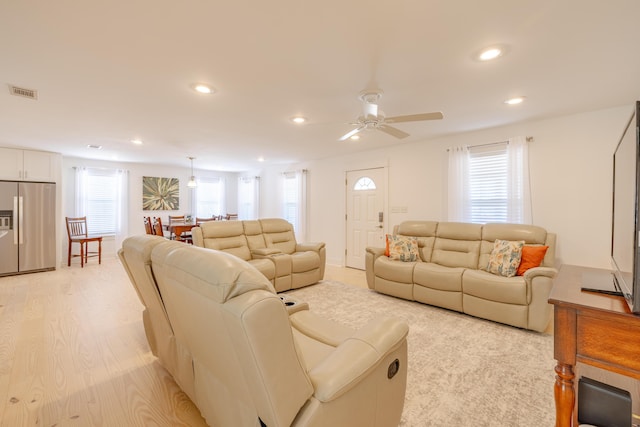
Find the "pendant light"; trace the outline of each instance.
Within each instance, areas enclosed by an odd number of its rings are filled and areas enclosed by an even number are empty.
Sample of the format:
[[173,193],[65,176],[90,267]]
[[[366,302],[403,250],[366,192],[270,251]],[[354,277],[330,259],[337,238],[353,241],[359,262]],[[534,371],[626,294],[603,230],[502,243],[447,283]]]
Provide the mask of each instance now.
[[193,168],[193,163],[194,157],[188,157],[189,160],[190,158],[191,164],[191,176],[187,184],[187,187],[192,188],[193,188],[197,187],[197,183],[194,175]]

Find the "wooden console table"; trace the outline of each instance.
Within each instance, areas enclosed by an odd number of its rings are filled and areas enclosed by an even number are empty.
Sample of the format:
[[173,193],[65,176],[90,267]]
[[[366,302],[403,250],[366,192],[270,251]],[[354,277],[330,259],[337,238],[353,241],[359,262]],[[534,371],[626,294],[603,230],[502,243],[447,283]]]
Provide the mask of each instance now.
[[566,427],[577,426],[575,375],[574,369],[577,362],[640,380],[640,316],[631,314],[626,303],[622,297],[580,291],[583,283],[595,280],[610,280],[608,270],[567,265],[563,265],[555,279],[549,300],[554,306],[554,357],[558,363],[555,368],[556,378],[554,389],[556,412],[556,427]]

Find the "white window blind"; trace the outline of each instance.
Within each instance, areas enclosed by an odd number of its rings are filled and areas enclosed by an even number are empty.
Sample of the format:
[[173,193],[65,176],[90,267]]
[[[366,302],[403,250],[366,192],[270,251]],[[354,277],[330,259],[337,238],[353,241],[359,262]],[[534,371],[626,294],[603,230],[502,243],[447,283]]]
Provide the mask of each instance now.
[[224,183],[224,179],[219,177],[203,177],[198,180],[198,185],[195,190],[195,216],[205,218],[226,214],[224,203],[225,192]]
[[469,148],[469,189],[470,205],[468,221],[476,223],[499,222],[507,222],[508,216],[508,188],[507,143],[501,143]]
[[126,231],[126,222],[125,218],[127,195],[127,172],[122,170],[114,169],[90,168],[76,168],[76,192],[75,215],[79,217],[87,216],[87,230],[90,235],[115,236]]

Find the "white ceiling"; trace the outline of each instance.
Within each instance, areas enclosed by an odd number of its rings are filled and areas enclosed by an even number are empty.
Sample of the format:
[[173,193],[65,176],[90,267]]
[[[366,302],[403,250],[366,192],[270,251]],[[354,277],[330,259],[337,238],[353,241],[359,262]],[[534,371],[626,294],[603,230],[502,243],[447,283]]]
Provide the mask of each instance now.
[[[234,171],[260,168],[259,155],[269,164],[311,160],[517,122],[631,104],[640,96],[640,0],[291,0],[171,1],[131,0],[85,1],[5,0],[0,3],[0,83],[38,90],[38,101],[10,95],[8,89],[0,91],[0,145],[57,151],[69,156],[189,166],[188,156],[196,157],[195,168]],[[359,92],[373,87],[385,90],[379,106],[388,116],[443,111],[444,120],[394,125],[412,135],[401,141],[381,132],[364,132],[360,141],[337,142],[361,112]],[[493,43],[507,45],[509,53],[492,62],[478,62],[472,55]],[[189,89],[194,82],[210,83],[218,92],[203,96]],[[528,97],[520,106],[507,106],[502,101],[517,94]],[[310,119],[306,125],[293,125],[288,119],[298,113]],[[139,137],[145,144],[136,147],[129,140]],[[87,144],[102,145],[103,150],[87,149]]]

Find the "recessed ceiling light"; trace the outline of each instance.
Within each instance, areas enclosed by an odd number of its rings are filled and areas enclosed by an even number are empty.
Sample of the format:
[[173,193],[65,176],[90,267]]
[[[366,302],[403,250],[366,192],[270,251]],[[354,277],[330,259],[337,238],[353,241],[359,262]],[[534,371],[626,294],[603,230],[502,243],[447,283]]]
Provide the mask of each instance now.
[[102,146],[100,145],[95,145],[89,144],[88,143],[87,148],[94,149],[102,149]]
[[516,105],[522,103],[525,99],[525,97],[523,96],[518,96],[520,97],[515,97],[504,101],[505,104],[512,105]]
[[210,94],[214,92],[214,89],[209,85],[202,83],[196,83],[192,85],[193,90],[194,90],[199,93],[204,94]]
[[500,57],[504,55],[507,51],[507,47],[503,45],[495,45],[483,49],[475,55],[476,60],[481,61],[489,61]]
[[136,145],[141,145],[143,144],[142,140],[138,139],[132,139],[131,142]]
[[351,136],[350,139],[355,141],[360,139],[360,135],[356,135],[358,134]]
[[295,116],[289,119],[296,124],[302,124],[306,122],[307,120],[305,117],[301,116]]
[[256,160],[259,162],[263,162],[265,161],[264,157],[260,156],[262,157],[260,157]]

